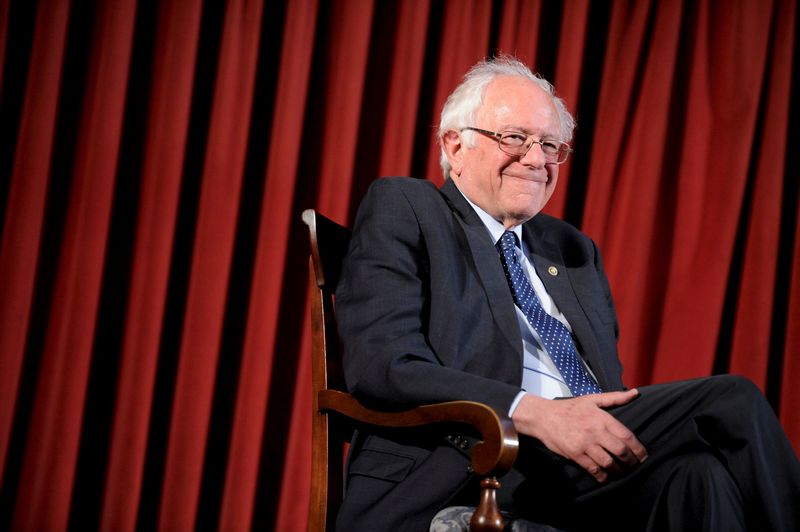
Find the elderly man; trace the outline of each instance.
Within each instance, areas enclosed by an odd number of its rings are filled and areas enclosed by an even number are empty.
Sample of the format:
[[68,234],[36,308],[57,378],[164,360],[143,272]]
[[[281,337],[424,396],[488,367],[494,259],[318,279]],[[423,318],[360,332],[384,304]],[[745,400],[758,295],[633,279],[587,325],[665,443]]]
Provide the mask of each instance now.
[[[568,159],[574,120],[548,83],[512,57],[503,57],[475,65],[448,99],[442,111],[439,138],[446,181],[439,190],[426,180],[399,178],[376,180],[361,204],[336,298],[347,385],[365,403],[402,407],[447,400],[478,400],[510,416],[520,436],[520,457],[498,493],[501,507],[517,515],[572,529],[653,530],[799,530],[800,464],[761,392],[745,379],[723,376],[625,390],[616,349],[617,325],[611,294],[597,247],[573,226],[540,213],[556,187],[560,164]],[[477,499],[477,487],[468,470],[468,457],[440,435],[424,432],[401,438],[361,431],[352,444],[344,503],[337,522],[340,530],[426,530],[433,516],[443,507]]]

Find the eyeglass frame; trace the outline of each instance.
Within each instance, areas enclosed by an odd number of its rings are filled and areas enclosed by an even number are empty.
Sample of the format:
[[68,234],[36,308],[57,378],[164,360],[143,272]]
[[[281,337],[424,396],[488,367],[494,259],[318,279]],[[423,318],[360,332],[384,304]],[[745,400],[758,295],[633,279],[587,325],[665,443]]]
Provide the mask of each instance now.
[[[500,132],[495,132],[474,127],[468,126],[460,129],[460,131],[470,130],[487,136],[493,138],[497,141],[498,148],[506,154],[518,157],[524,157],[530,150],[534,144],[539,144],[546,159],[551,155],[558,157],[561,153],[565,154],[563,160],[548,161],[548,164],[563,164],[568,160],[569,154],[574,151],[568,143],[551,139],[541,139],[537,140],[531,135],[518,131],[508,130]],[[520,147],[524,147],[526,143],[531,142],[523,153],[512,153],[503,148],[501,141],[503,137],[510,134],[527,137]],[[554,144],[559,143],[555,153],[549,155],[545,149],[545,144]]]

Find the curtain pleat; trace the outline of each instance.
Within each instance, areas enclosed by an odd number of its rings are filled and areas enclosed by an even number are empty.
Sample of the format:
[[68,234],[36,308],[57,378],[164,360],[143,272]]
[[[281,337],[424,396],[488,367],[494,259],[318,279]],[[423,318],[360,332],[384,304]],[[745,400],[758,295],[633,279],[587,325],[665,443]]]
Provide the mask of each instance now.
[[[311,433],[311,418],[308,414],[311,409],[311,367],[310,363],[311,339],[311,330],[310,321],[306,321],[301,344],[299,364],[292,399],[292,416],[287,438],[291,444],[286,453],[286,462],[283,473],[275,530],[303,530],[305,523],[304,513],[299,513],[299,509],[308,508],[310,497],[308,486],[311,473],[311,443],[309,437]],[[310,305],[306,305],[306,316],[310,311]]]
[[[800,410],[797,406],[800,402],[800,391],[795,384],[800,378],[800,329],[797,325],[800,321],[800,222],[795,221],[794,241],[791,270],[789,277],[788,286],[789,297],[785,347],[782,354],[780,400],[779,414],[781,422],[793,444],[796,453],[800,454]],[[796,186],[792,199],[800,205],[800,194]]]
[[[361,102],[366,81],[370,33],[375,6],[373,0],[344,0],[331,3],[329,15],[335,20],[326,48],[324,88],[327,95],[317,132],[321,137],[321,150],[317,164],[319,174],[317,208],[339,223],[347,223],[351,195],[341,193],[351,189],[358,142],[358,129],[362,113]],[[310,307],[306,304],[302,343],[299,352],[300,357],[291,410],[291,423],[289,429],[289,441],[298,443],[288,447],[281,486],[281,492],[276,521],[276,529],[291,529],[296,526],[296,509],[299,504],[307,508],[309,498],[307,488],[310,475],[310,443],[305,435],[310,434],[311,419],[308,413],[311,408],[310,387],[311,371],[310,366],[311,348]]]
[[88,380],[113,195],[135,15],[135,2],[118,2],[114,9],[100,5],[95,14],[99,22],[92,38],[92,49],[78,134],[72,182],[46,330],[26,448],[23,459],[12,528],[24,530],[60,530],[65,528],[77,460],[85,394]]
[[206,149],[185,315],[174,395],[158,528],[163,530],[194,529],[205,454],[223,326],[245,159],[249,124],[259,46],[261,16],[263,7],[261,1],[233,0],[226,5]]
[[293,0],[283,3],[235,0],[219,4],[192,0],[96,0],[87,2],[0,0],[0,285],[0,528],[15,530],[259,529],[293,531],[305,530],[310,477],[310,326],[307,296],[307,238],[299,213],[309,206],[348,226],[368,185],[380,175],[409,175],[442,183],[436,135],[439,110],[453,87],[476,61],[499,52],[514,53],[551,80],[578,120],[571,163],[563,167],[547,212],[567,219],[594,238],[603,254],[619,315],[625,383],[632,386],[732,371],[749,377],[764,391],[800,452],[800,396],[794,383],[800,376],[800,192],[797,151],[797,0],[690,1],[488,0],[445,1]]
[[[723,302],[738,220],[751,154],[771,21],[771,3],[763,2],[728,6],[701,3],[697,38],[693,46],[685,129],[682,136],[678,182],[674,227],[660,336],[655,355],[653,379],[661,381],[710,373],[713,367]],[[741,42],[740,35],[748,35],[748,43]]]
[[[673,157],[669,127],[670,106],[678,88],[674,86],[680,31],[682,8],[678,3],[635,3],[635,13],[617,10],[612,15],[612,30],[621,32],[619,44],[610,39],[609,48],[614,50],[613,64],[603,70],[608,73],[608,89],[604,86],[598,106],[601,110],[596,124],[584,229],[592,236],[596,237],[604,255],[612,286],[619,292],[618,311],[622,328],[620,351],[627,378],[631,384],[648,382],[651,359],[634,355],[653,348],[654,319],[658,318],[658,306],[662,299],[660,272],[648,268],[655,255],[663,252],[664,235],[661,231],[659,204],[670,176],[664,175],[665,159]],[[656,213],[642,220],[641,212]],[[650,18],[653,24],[651,31],[645,31]],[[642,312],[649,306],[654,307],[652,312]]]
[[527,1],[523,0],[511,0],[505,3],[501,15],[500,28],[498,34],[498,49],[511,53],[530,64],[534,65],[537,57],[537,47],[538,41],[537,36],[541,21],[542,2],[538,0]]
[[183,161],[188,131],[195,61],[200,29],[201,3],[176,0],[159,3],[153,76],[148,98],[147,121],[142,159],[140,208],[137,218],[129,296],[119,372],[108,468],[105,485],[101,528],[105,530],[135,530],[143,476],[149,427],[158,361],[160,339],[167,297],[170,265],[179,205]]
[[444,4],[441,27],[433,27],[430,31],[441,39],[440,48],[434,52],[438,55],[435,73],[435,85],[430,116],[426,117],[430,125],[429,140],[424,145],[427,149],[427,165],[425,177],[438,184],[444,182],[439,161],[439,149],[434,142],[439,120],[438,112],[443,106],[448,95],[470,67],[478,60],[482,59],[486,56],[489,43],[489,28],[485,21],[491,20],[491,3],[487,0],[467,0],[463,2],[448,2]]
[[[564,2],[561,25],[559,36],[557,64],[553,78],[553,82],[558,91],[559,97],[564,99],[569,109],[573,110],[573,115],[580,117],[578,110],[580,104],[579,96],[585,53],[587,26],[589,19],[589,3],[577,0]],[[571,165],[562,166],[559,172],[557,188],[548,202],[545,213],[564,219],[567,199],[570,188],[570,181]]]
[[47,185],[49,176],[58,101],[59,82],[61,77],[69,8],[68,2],[53,2],[40,11],[31,51],[31,62],[28,74],[7,199],[0,252],[0,324],[0,446],[0,479],[3,475],[25,353],[25,345],[31,310],[42,228],[44,222]]
[[326,53],[326,74],[324,85],[326,96],[320,129],[317,134],[322,136],[322,145],[318,163],[319,175],[317,205],[322,212],[330,213],[330,217],[340,223],[346,223],[350,196],[341,192],[351,188],[358,141],[358,128],[362,111],[361,104],[366,81],[369,44],[373,12],[375,8],[373,0],[340,0],[331,4],[329,14],[334,20]]
[[[781,112],[790,117],[788,124],[790,130],[784,140],[786,150],[782,212],[782,225],[779,243],[780,253],[786,260],[779,263],[775,292],[776,299],[783,303],[786,314],[782,321],[773,320],[773,326],[775,330],[784,332],[784,338],[778,338],[777,345],[783,344],[783,349],[777,348],[778,353],[770,353],[769,366],[777,368],[776,383],[780,383],[780,391],[776,393],[774,388],[767,389],[768,396],[779,396],[779,417],[796,451],[800,456],[800,389],[796,384],[800,379],[800,215],[797,208],[800,203],[800,182],[797,178],[800,168],[800,159],[796,148],[800,135],[797,124],[798,104],[796,97],[800,59],[800,50],[798,46],[797,23],[798,9],[795,1],[786,0],[779,3],[780,8],[777,12],[778,24],[774,42],[779,43],[783,39],[795,43],[784,63],[777,58],[785,58],[781,53],[775,54],[775,69],[779,69],[784,77],[789,78],[791,100]],[[793,65],[794,69],[788,70],[785,65]],[[773,307],[779,307],[772,301]]]
[[647,26],[651,1],[613,2],[607,35],[607,43],[596,113],[596,126],[592,134],[592,152],[583,217],[583,229],[594,238],[604,251],[608,237],[609,213],[615,211],[613,203],[617,185],[616,181],[621,163],[628,154],[626,147],[630,139],[630,111],[627,107],[636,103],[637,97],[635,83],[640,64],[644,60],[640,57],[647,49]]
[[[276,352],[276,340],[281,304],[281,293],[286,263],[276,258],[285,256],[289,247],[290,227],[297,222],[297,214],[292,204],[297,180],[298,159],[304,152],[302,146],[305,107],[309,88],[310,66],[314,43],[318,6],[316,0],[290,3],[287,11],[274,114],[268,150],[263,206],[259,228],[250,304],[242,360],[219,526],[220,530],[246,530],[252,521],[267,410],[271,378],[285,378],[271,372],[276,358],[292,355]],[[310,461],[310,449],[307,457],[301,455],[297,461]],[[307,383],[301,388],[310,396],[310,388]],[[298,371],[300,384],[306,374]],[[274,437],[270,431],[265,437]]]
[[781,286],[776,282],[780,240],[781,211],[786,172],[787,138],[790,117],[786,111],[790,105],[791,75],[782,65],[792,64],[792,36],[794,29],[794,4],[781,0],[774,8],[771,21],[768,56],[771,64],[767,65],[765,90],[762,90],[759,121],[752,143],[751,165],[754,169],[748,176],[740,223],[746,227],[740,279],[730,356],[730,371],[747,376],[766,391],[773,334],[774,301]]
[[[399,7],[397,27],[393,45],[394,49],[390,65],[389,86],[387,91],[385,124],[382,130],[379,175],[411,175],[413,162],[414,136],[410,133],[415,131],[420,104],[422,79],[427,41],[427,35],[421,31],[428,27],[430,16],[430,0],[423,0],[419,2],[403,2]],[[370,143],[369,150],[374,150],[375,146]]]

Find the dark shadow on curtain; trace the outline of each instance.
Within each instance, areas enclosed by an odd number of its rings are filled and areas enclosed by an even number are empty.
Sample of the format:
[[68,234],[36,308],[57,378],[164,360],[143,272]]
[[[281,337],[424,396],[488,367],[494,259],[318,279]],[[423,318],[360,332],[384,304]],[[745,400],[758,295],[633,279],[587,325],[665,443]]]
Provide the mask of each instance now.
[[152,530],[157,529],[170,429],[175,385],[185,317],[185,308],[192,263],[198,206],[201,188],[212,102],[215,93],[217,67],[224,17],[224,4],[206,3],[203,8],[197,55],[201,59],[196,62],[188,131],[184,159],[180,197],[170,267],[166,305],[155,380],[140,501],[137,516],[137,529]]
[[[35,283],[25,350],[4,476],[0,493],[0,529],[10,529],[33,407],[36,397],[40,366],[48,330],[51,306],[69,201],[72,176],[82,109],[94,17],[94,11],[90,5],[75,3],[70,14],[66,38],[61,84],[53,143],[52,157]],[[12,17],[20,16],[21,29],[25,29],[28,15],[35,19],[35,4],[32,13],[12,11],[9,23],[9,40],[13,35],[18,21]],[[25,59],[24,67],[29,67],[30,41],[26,42],[28,48],[17,55],[10,39],[6,49],[7,57],[16,57],[6,65]],[[24,92],[25,75],[21,75],[20,91]],[[16,109],[16,127],[18,127],[20,109]],[[8,83],[7,70],[4,74],[4,85]],[[23,64],[12,66],[22,72]],[[14,150],[12,145],[10,156],[13,165]],[[22,94],[16,104],[21,106]],[[7,193],[5,181],[2,188]],[[4,91],[3,102],[7,98]],[[3,200],[3,210],[7,206]]]
[[6,32],[6,45],[2,76],[2,85],[0,85],[0,224],[4,224],[10,184],[23,104],[36,17],[37,5],[36,1],[10,3]]
[[[800,21],[800,12],[796,13],[791,86],[790,94],[794,96],[790,98],[783,188],[777,269],[774,289],[773,314],[773,330],[770,336],[770,352],[767,379],[767,399],[781,412],[785,409],[791,412],[799,407],[795,404],[779,405],[784,366],[785,346],[787,332],[790,327],[799,327],[798,323],[789,323],[789,282],[799,283],[800,279],[791,279],[795,248],[797,244],[795,240],[800,222],[800,149],[800,100],[796,96],[800,90],[800,39],[797,26]],[[800,353],[793,353],[792,356],[800,356]]]
[[129,292],[140,191],[140,179],[145,139],[149,93],[153,61],[156,14],[156,2],[140,2],[137,6],[136,22],[126,98],[126,105],[108,239],[89,376],[69,521],[69,528],[73,530],[95,530],[99,527],[114,410],[116,399],[117,380]]
[[280,70],[285,12],[286,7],[284,2],[266,2],[262,16],[258,62],[243,181],[231,269],[228,284],[229,288],[214,393],[198,508],[197,522],[215,527],[219,521],[234,420],[244,343],[246,333],[256,253],[261,239],[270,239],[270,234],[259,235],[265,185],[266,163],[271,139],[277,81],[273,75]]

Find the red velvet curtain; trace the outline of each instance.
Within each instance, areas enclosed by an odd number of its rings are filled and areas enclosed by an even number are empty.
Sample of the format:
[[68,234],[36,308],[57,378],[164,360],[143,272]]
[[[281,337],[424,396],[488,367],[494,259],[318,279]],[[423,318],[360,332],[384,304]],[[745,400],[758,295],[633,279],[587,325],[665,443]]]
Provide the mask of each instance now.
[[435,137],[438,108],[469,65],[500,50],[516,54],[554,82],[578,118],[574,155],[547,210],[572,222],[594,237],[603,252],[619,312],[626,383],[634,385],[727,372],[747,375],[764,390],[800,451],[800,193],[797,5],[793,0],[686,1],[672,0],[457,1],[293,0],[287,2],[171,0],[0,0],[0,462],[0,528],[20,530],[251,529],[304,530],[309,476],[309,333],[306,282],[307,246],[299,212],[309,206],[348,224],[367,185],[379,175],[411,175],[441,183]]

